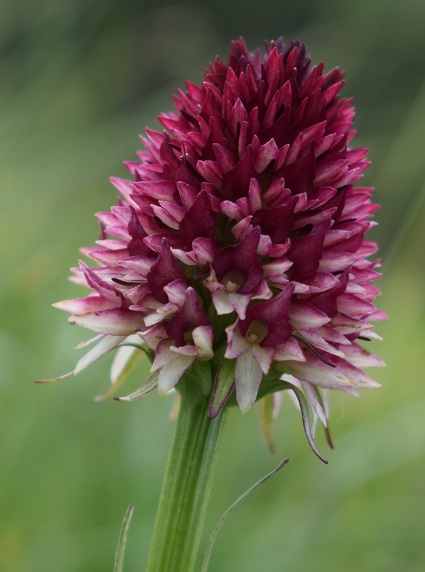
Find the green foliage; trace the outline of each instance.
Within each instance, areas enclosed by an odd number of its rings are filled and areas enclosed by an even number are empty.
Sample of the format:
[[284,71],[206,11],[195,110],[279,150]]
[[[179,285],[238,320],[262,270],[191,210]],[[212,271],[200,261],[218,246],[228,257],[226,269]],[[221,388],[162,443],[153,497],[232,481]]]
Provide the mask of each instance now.
[[117,547],[115,557],[114,568],[114,572],[123,572],[124,568],[123,569],[124,558],[128,532],[134,508],[130,505],[127,510],[123,520],[121,528]]

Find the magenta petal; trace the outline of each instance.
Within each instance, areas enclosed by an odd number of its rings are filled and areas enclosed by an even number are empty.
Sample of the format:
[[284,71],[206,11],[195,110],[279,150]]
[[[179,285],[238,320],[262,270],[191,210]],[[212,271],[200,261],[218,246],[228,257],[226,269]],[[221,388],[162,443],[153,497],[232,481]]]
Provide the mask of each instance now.
[[185,335],[189,333],[195,328],[199,326],[208,326],[210,325],[207,317],[201,307],[200,301],[198,296],[194,289],[190,287],[186,291],[184,302],[182,306],[179,310],[165,325],[166,331],[170,339],[175,341],[177,345],[184,345]]
[[131,256],[139,255],[143,255],[147,253],[147,249],[144,240],[146,233],[143,228],[141,224],[134,208],[131,208],[131,218],[127,228],[129,234],[131,238],[128,244],[128,251]]
[[308,355],[306,362],[291,361],[285,362],[285,370],[297,378],[323,388],[334,389],[342,389],[350,388],[354,385],[341,367],[331,367],[312,354],[307,349],[303,353]]
[[187,246],[190,246],[193,240],[200,237],[211,238],[214,232],[214,220],[210,208],[210,203],[206,192],[202,191],[197,196],[195,200],[180,223],[180,233],[184,240]]
[[[121,339],[133,334],[145,342],[153,359],[154,379],[137,396],[155,387],[157,375],[160,394],[172,389],[195,360],[212,361],[213,370],[219,368],[210,402],[210,417],[218,415],[234,388],[241,411],[246,412],[256,400],[263,376],[278,370],[290,374],[308,440],[318,455],[312,436],[317,417],[326,422],[317,387],[356,394],[356,390],[377,386],[360,368],[382,364],[381,360],[362,349],[355,340],[376,337],[369,322],[386,318],[373,303],[380,290],[370,283],[379,278],[375,243],[364,236],[375,224],[371,219],[378,206],[371,202],[372,189],[355,185],[367,167],[366,149],[352,148],[354,109],[351,101],[340,96],[343,74],[339,69],[323,74],[324,65],[312,66],[304,45],[298,41],[285,45],[283,40],[267,43],[265,53],[250,52],[242,39],[233,43],[228,61],[217,58],[206,71],[200,86],[188,82],[174,97],[175,109],[158,117],[166,131],[147,129],[135,161],[125,163],[134,180],[111,179],[121,195],[115,207],[97,215],[101,230],[96,245],[81,250],[99,265],[91,269],[82,263],[73,272],[72,281],[90,289],[89,296],[56,304],[72,314],[70,321],[101,334],[75,371],[91,363]],[[128,348],[119,353],[113,369],[114,380],[128,365]]]
[[311,145],[296,162],[291,165],[286,166],[281,169],[280,175],[285,178],[286,186],[291,189],[293,194],[298,194],[303,193],[310,194],[313,189],[313,182],[315,178],[315,173],[316,167],[314,153]]
[[246,294],[252,292],[259,284],[263,276],[262,266],[258,258],[257,251],[259,243],[260,233],[257,227],[244,239],[234,245],[226,247],[215,256],[213,263],[213,267],[219,280],[222,281],[226,276],[230,275],[229,279],[233,281],[231,277],[236,276],[236,280],[240,274],[240,281],[238,285],[237,292],[241,294]]
[[323,243],[326,233],[330,226],[330,221],[328,220],[319,224],[310,232],[305,236],[300,238],[294,238],[291,242],[291,247],[287,255],[293,263],[291,270],[293,280],[300,280],[304,278],[312,276],[318,270],[323,248]]
[[233,201],[245,195],[249,187],[250,179],[256,176],[256,172],[253,163],[253,154],[252,147],[249,146],[241,159],[235,167],[224,176],[222,187],[222,191],[225,197]]
[[80,298],[58,302],[53,304],[53,306],[72,314],[78,314],[94,312],[111,309],[117,306],[117,303],[111,300],[108,300],[96,294],[90,295],[84,298]]
[[308,302],[300,300],[292,300],[290,312],[292,326],[297,330],[301,330],[313,328],[317,328],[326,324],[330,321],[330,318],[324,313]]
[[290,302],[294,287],[291,283],[277,295],[271,299],[257,304],[247,310],[246,316],[245,320],[240,321],[240,330],[243,336],[246,334],[251,323],[257,321],[263,323],[267,328],[267,334],[260,343],[260,347],[270,347],[277,346],[285,342],[290,336],[292,332],[292,328],[289,322],[289,314]]
[[148,284],[153,294],[160,302],[165,303],[168,301],[168,297],[163,288],[173,281],[184,278],[184,274],[178,266],[171,252],[166,239],[163,240],[161,251],[157,259],[151,267],[147,277]]
[[267,234],[274,243],[282,243],[288,238],[292,227],[294,210],[297,201],[297,197],[290,197],[287,202],[282,205],[258,210],[254,215],[252,221],[253,226],[260,226],[262,234]]

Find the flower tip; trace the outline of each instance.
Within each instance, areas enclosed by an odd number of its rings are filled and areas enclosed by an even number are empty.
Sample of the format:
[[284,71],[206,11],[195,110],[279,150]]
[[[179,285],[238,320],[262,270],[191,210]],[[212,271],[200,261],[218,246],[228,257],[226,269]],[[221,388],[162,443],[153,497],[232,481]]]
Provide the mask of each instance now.
[[47,384],[54,383],[63,379],[65,379],[74,376],[74,371],[73,371],[66,374],[59,376],[55,378],[45,379],[40,379],[34,380],[34,383],[39,384]]
[[238,402],[239,408],[242,414],[245,415],[251,408],[253,404],[251,403],[241,403],[239,400]]
[[161,388],[158,386],[157,392],[158,390],[158,395],[163,396],[170,392],[173,388],[167,389],[169,388]]
[[288,458],[284,458],[278,465],[276,468],[276,471],[278,471],[284,467],[289,463],[290,459]]
[[[92,403],[99,403],[103,402],[106,398],[106,395],[104,394],[100,394],[102,395],[97,395],[91,398]],[[115,399],[115,398],[116,397],[112,398]]]

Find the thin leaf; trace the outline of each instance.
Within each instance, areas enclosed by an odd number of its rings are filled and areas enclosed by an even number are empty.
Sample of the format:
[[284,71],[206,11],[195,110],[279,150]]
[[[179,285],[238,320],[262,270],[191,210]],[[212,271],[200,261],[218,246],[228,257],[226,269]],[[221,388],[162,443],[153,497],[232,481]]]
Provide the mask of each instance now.
[[213,419],[217,417],[233,391],[235,386],[235,372],[236,360],[231,360],[222,358],[216,375],[209,408],[209,417]]
[[277,467],[263,477],[242,494],[222,515],[214,529],[211,536],[204,559],[201,572],[206,572],[210,558],[214,542],[219,531],[224,522],[225,522],[231,513],[247,498],[258,488],[265,482],[277,473],[289,462],[289,458],[284,458],[277,466]]
[[140,387],[133,392],[126,396],[120,397],[114,397],[114,400],[122,402],[132,402],[142,398],[157,389],[158,385],[159,370],[151,375]]
[[119,538],[117,547],[115,555],[114,572],[123,572],[123,565],[127,536],[129,528],[131,518],[134,510],[132,505],[130,505],[127,510],[121,526]]

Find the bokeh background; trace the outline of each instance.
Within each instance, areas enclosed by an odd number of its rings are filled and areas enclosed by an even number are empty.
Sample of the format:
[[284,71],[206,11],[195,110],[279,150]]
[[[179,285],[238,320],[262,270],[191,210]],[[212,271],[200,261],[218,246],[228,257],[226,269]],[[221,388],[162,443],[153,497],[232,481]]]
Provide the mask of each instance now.
[[[347,71],[344,95],[356,97],[357,146],[370,146],[372,163],[364,182],[376,187],[379,227],[372,232],[384,255],[381,306],[392,318],[378,327],[385,340],[376,349],[389,366],[375,375],[384,387],[364,394],[360,400],[336,394],[333,399],[332,429],[337,450],[328,453],[330,466],[323,466],[307,447],[298,414],[288,399],[276,427],[277,456],[270,455],[259,433],[257,407],[243,417],[235,410],[229,415],[206,528],[207,533],[234,498],[287,455],[292,462],[238,509],[224,525],[215,546],[209,572],[268,571],[420,572],[425,566],[425,390],[424,386],[425,196],[425,3],[421,0],[322,0],[274,1],[210,0],[177,2],[137,0],[2,0],[0,7],[0,197],[1,268],[0,295],[0,570],[7,572],[102,572],[111,570],[119,527],[128,503],[136,506],[125,559],[128,572],[144,569],[163,472],[172,435],[171,398],[154,396],[132,404],[92,403],[91,398],[108,387],[108,358],[75,378],[53,386],[37,386],[32,383],[36,377],[50,377],[70,370],[79,355],[73,348],[88,332],[68,326],[65,314],[50,307],[52,302],[78,295],[79,289],[66,281],[68,269],[76,263],[79,248],[96,240],[98,228],[92,213],[110,208],[117,195],[108,181],[109,175],[126,176],[121,161],[133,158],[145,125],[158,126],[155,115],[172,107],[171,95],[187,78],[200,82],[206,63],[218,53],[225,58],[231,39],[243,35],[251,48],[279,35],[305,40],[314,62],[326,61],[326,69],[338,65]],[[146,363],[126,385],[133,389],[146,373]],[[319,434],[319,446],[326,451],[325,439]]]

